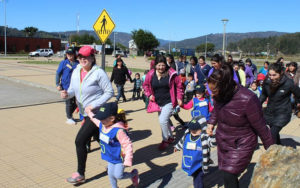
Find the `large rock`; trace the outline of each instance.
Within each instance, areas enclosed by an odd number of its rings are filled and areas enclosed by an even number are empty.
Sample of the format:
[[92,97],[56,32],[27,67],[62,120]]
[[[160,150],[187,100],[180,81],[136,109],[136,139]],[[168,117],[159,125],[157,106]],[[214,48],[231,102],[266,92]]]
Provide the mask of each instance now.
[[300,188],[300,149],[297,150],[290,147],[281,146],[277,145],[272,145],[265,153],[260,156],[260,160],[255,166],[250,185],[249,188]]

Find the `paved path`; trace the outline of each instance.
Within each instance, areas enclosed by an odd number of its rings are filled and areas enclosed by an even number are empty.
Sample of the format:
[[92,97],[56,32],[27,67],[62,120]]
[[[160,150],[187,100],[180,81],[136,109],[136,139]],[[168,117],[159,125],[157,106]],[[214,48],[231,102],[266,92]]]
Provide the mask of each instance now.
[[[0,128],[0,187],[74,187],[63,180],[76,170],[76,160],[74,140],[80,126],[80,124],[73,126],[65,125],[65,107],[64,103],[53,103],[49,104],[28,106],[0,110],[1,123]],[[192,183],[190,179],[181,170],[181,152],[173,153],[173,149],[171,148],[163,152],[157,150],[158,145],[161,141],[161,132],[159,127],[157,114],[147,114],[144,109],[144,103],[141,101],[133,101],[125,103],[120,103],[120,107],[126,110],[130,128],[129,134],[133,140],[134,154],[134,166],[127,169],[129,171],[136,167],[141,173],[141,187],[191,187]],[[55,92],[54,79],[56,65],[24,65],[13,62],[4,62],[0,60],[0,77],[9,81],[18,81],[26,86],[18,86],[14,84],[8,86],[16,89],[24,87],[29,90],[27,94],[24,93],[24,97],[35,96],[33,91],[38,88],[44,88]],[[106,163],[100,159],[99,146],[96,142],[92,142],[92,152],[88,155],[86,176],[87,182],[79,187],[110,187],[109,181],[105,171]],[[281,132],[288,136],[284,140],[299,148],[300,122],[297,117],[287,126]],[[205,184],[209,187],[216,187],[222,185],[219,172],[216,169],[216,167],[212,167],[212,173],[205,177]],[[249,170],[244,173],[246,174],[241,176],[241,182],[249,182],[255,162],[264,151],[261,146],[254,154]],[[182,110],[179,115],[187,122],[190,118],[190,112]],[[130,180],[123,180],[119,182],[119,187],[130,187],[131,183]],[[174,133],[178,140],[181,136],[183,130],[179,126]],[[126,91],[132,89],[132,84],[126,84]],[[128,92],[125,94],[129,99],[132,93]],[[46,101],[47,97],[37,102]],[[73,114],[76,119],[78,114]],[[211,156],[216,157],[215,152]],[[217,162],[215,157],[213,161]],[[37,89],[43,93],[44,91]],[[172,119],[175,124],[176,121]]]

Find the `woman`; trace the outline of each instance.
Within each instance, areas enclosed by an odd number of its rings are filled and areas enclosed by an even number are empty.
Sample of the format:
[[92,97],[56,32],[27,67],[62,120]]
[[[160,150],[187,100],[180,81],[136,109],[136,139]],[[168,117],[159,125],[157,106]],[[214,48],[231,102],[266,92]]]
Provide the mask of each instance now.
[[[129,78],[131,83],[132,81],[131,77],[126,66],[124,66],[123,60],[120,58],[119,58],[116,60],[117,62],[116,66],[114,66],[113,71],[111,77],[111,83],[113,80],[117,88],[118,92],[118,94],[116,98],[116,101],[117,103],[122,95],[123,101],[124,102],[126,102],[127,101],[124,93],[124,86],[127,79],[128,77]],[[127,78],[125,77],[127,76]]]
[[233,69],[228,65],[223,65],[220,69],[214,71],[208,79],[208,85],[212,92],[214,103],[214,109],[208,122],[207,133],[212,135],[213,129],[215,125],[218,125],[216,129],[216,138],[218,146],[218,165],[223,174],[225,188],[234,188],[239,187],[238,177],[247,167],[250,163],[253,153],[257,146],[257,135],[261,139],[265,149],[267,149],[273,142],[270,130],[268,128],[264,120],[260,103],[256,95],[252,92],[238,84],[233,79]]
[[175,64],[174,56],[170,54],[168,54],[166,59],[167,63],[167,65],[176,71],[178,75],[179,70],[178,72],[178,67],[176,63]]
[[207,81],[208,74],[211,68],[207,63],[206,65],[205,58],[204,56],[200,56],[199,58],[199,62],[196,66],[195,71],[195,81],[199,86],[199,84],[203,84],[206,83],[206,79]]
[[171,129],[170,121],[170,117],[172,114],[174,108],[178,105],[182,105],[183,93],[181,81],[177,75],[176,71],[168,66],[165,57],[161,55],[158,55],[155,60],[155,69],[150,70],[147,75],[145,81],[143,85],[144,90],[144,94],[152,101],[156,102],[160,106],[161,110],[158,114],[159,116],[159,120],[162,132],[162,136],[163,140],[159,146],[159,149],[162,150],[166,149],[169,145],[169,144],[174,142],[174,140]]
[[[66,52],[66,58],[62,61],[60,63],[58,68],[56,72],[56,86],[58,91],[64,90],[68,90],[70,84],[72,72],[76,68],[79,63],[77,59],[76,58],[76,52],[74,48],[68,48]],[[75,99],[75,97],[71,97],[73,98],[68,99],[65,101],[66,105],[66,111],[67,119],[66,123],[71,125],[75,125],[76,123],[73,118],[73,113],[77,107]]]
[[96,113],[102,105],[108,101],[114,94],[112,86],[107,75],[101,68],[96,65],[95,50],[89,46],[84,46],[80,48],[78,57],[80,63],[74,71],[72,75],[70,86],[68,90],[61,91],[61,97],[65,99],[66,98],[71,98],[75,96],[78,104],[80,112],[84,117],[84,122],[79,131],[76,137],[75,143],[76,145],[77,161],[78,163],[77,172],[73,173],[72,176],[66,179],[67,182],[74,184],[80,183],[85,181],[85,169],[86,165],[87,153],[86,143],[90,140],[92,136],[97,135],[99,136],[99,129],[90,119],[85,112],[85,109],[89,109]]
[[197,67],[198,62],[197,58],[195,56],[191,56],[193,57],[190,57],[190,63],[188,63],[185,69],[186,69],[186,76],[187,78],[189,74],[190,74],[194,75],[195,73],[196,65]]
[[280,140],[280,136],[279,134],[280,130],[290,122],[292,113],[291,100],[291,94],[295,94],[294,95],[296,102],[298,102],[300,97],[300,88],[293,83],[293,80],[289,79],[285,74],[281,64],[279,63],[270,64],[268,76],[265,80],[263,85],[262,92],[260,99],[261,105],[268,97],[268,103],[266,108],[264,112],[264,116],[268,124],[271,128],[271,132],[273,137],[277,144],[281,144]]

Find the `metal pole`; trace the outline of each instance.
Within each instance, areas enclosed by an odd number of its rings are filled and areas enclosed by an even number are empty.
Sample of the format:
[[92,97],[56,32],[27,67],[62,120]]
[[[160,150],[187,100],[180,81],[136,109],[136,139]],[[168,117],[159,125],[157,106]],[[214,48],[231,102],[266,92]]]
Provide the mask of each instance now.
[[228,19],[223,19],[221,20],[223,23],[224,28],[223,35],[223,55],[225,58],[225,38],[226,28],[226,24],[228,21]]
[[205,49],[205,58],[206,60],[207,52],[207,36],[206,34],[206,38]]
[[4,0],[4,8],[5,14],[4,12],[5,20],[4,27],[4,31],[5,45],[5,57],[7,54],[7,43],[6,28],[6,0]]
[[114,48],[113,52],[114,56],[116,55],[115,50],[115,31],[114,34]]
[[101,67],[105,72],[105,43],[103,43],[102,46],[101,50],[102,58],[102,62]]
[[170,53],[170,40],[169,42],[169,55]]

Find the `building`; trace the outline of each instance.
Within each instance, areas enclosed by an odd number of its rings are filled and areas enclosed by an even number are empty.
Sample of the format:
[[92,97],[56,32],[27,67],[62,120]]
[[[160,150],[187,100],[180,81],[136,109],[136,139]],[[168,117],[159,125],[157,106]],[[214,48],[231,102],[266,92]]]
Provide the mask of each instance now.
[[[7,53],[12,53],[29,52],[34,51],[40,48],[51,48],[54,52],[55,53],[58,51],[62,50],[61,47],[61,39],[53,38],[43,38],[23,37],[14,37],[8,36],[6,37],[7,41]],[[4,47],[4,36],[0,36],[0,53],[4,53],[5,48]]]
[[129,54],[132,55],[137,55],[138,51],[137,45],[135,44],[134,40],[131,40],[127,43],[129,43]]

